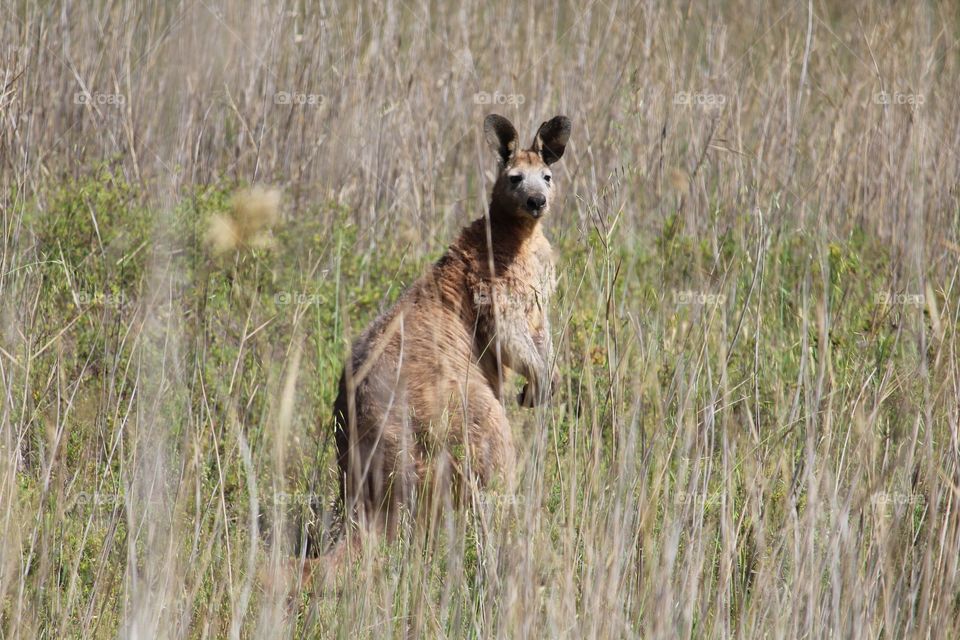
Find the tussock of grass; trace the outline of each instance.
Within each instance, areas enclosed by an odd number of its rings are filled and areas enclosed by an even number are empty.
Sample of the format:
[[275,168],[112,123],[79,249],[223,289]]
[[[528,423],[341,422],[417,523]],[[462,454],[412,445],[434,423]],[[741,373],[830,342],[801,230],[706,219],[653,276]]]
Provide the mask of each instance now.
[[255,188],[240,192],[231,198],[229,212],[215,214],[210,220],[206,235],[206,241],[215,255],[219,255],[242,248],[268,248],[273,245],[270,230],[277,222],[279,215],[280,191]]

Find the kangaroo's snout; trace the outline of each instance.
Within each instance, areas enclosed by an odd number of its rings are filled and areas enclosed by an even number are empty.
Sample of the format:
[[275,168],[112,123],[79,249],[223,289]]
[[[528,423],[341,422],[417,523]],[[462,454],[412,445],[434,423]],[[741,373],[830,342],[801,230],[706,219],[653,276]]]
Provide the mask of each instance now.
[[527,208],[535,217],[539,217],[539,215],[546,204],[546,197],[541,194],[536,194],[528,197],[526,204]]

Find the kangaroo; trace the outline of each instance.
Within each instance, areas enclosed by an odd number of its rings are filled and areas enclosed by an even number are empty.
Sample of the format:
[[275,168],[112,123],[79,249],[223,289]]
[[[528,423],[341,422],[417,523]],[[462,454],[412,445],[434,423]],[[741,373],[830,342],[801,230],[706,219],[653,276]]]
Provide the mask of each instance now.
[[498,157],[498,171],[487,214],[466,227],[442,257],[357,339],[342,372],[334,408],[334,425],[340,475],[340,499],[346,523],[395,536],[401,511],[436,502],[437,496],[449,496],[456,482],[471,482],[482,488],[496,481],[512,486],[514,469],[514,443],[504,404],[505,370],[517,371],[526,381],[518,401],[527,408],[546,402],[554,385],[551,336],[547,312],[556,277],[551,247],[539,224],[549,214],[556,189],[550,167],[562,157],[571,131],[571,120],[559,115],[540,125],[530,147],[522,151],[516,129],[507,118],[492,113],[484,120],[484,136]]

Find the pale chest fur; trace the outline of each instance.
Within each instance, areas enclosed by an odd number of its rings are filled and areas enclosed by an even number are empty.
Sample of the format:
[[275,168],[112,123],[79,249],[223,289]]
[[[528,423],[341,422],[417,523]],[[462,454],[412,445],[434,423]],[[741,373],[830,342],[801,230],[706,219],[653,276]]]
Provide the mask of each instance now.
[[514,261],[500,279],[501,293],[512,304],[519,306],[527,319],[531,331],[538,332],[545,328],[548,310],[556,285],[556,272],[553,251],[547,239],[538,231],[529,240],[518,254]]

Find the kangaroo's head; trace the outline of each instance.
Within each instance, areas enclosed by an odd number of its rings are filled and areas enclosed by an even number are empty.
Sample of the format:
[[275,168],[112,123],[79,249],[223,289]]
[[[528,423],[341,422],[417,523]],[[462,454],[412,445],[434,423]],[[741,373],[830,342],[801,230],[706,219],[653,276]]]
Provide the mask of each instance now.
[[520,149],[519,138],[515,127],[503,116],[491,114],[484,120],[484,132],[487,142],[499,157],[499,172],[492,192],[491,215],[507,216],[535,222],[548,213],[555,189],[551,168],[563,155],[571,131],[571,122],[566,116],[556,116],[540,126],[530,147],[524,151]]

